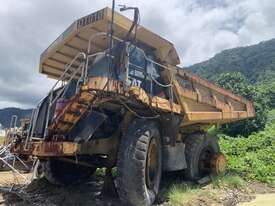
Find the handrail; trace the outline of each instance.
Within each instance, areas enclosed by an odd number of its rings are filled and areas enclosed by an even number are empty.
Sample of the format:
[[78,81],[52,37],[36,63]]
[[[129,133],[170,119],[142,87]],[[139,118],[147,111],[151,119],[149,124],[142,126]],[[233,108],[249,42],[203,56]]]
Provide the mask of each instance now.
[[[97,38],[97,37],[104,36],[108,36],[108,33],[104,32],[100,32],[95,34],[94,34],[90,36],[88,43],[88,45],[87,54],[89,55],[86,61],[86,65],[83,72],[84,76],[84,82],[88,81],[87,80],[88,65],[89,61],[88,61],[90,57],[94,56],[99,55],[97,54],[102,53],[106,54],[107,48],[104,52],[100,52],[93,54],[92,55],[92,56],[90,54],[92,44],[91,44],[93,40]],[[112,38],[120,42],[122,42],[124,41],[119,38],[114,36],[112,36]]]
[[92,56],[93,57],[103,54],[108,56],[106,57],[114,58],[114,56],[112,56],[106,53],[106,50],[102,52],[98,52],[87,56],[85,68],[83,72],[84,76],[84,80],[86,83],[88,72],[89,60]]
[[[164,88],[168,88],[169,90],[169,99],[171,103],[171,106],[174,100],[173,93],[173,81],[174,77],[172,72],[169,84],[167,84],[165,85],[159,82],[154,78],[152,74],[149,74],[149,76],[151,80],[152,83],[152,81],[159,86]],[[146,61],[150,62],[151,63],[154,65],[156,65],[163,68],[163,69],[170,70],[167,66],[161,64],[147,57],[146,53],[143,51],[145,50],[139,49],[142,53]],[[132,63],[129,60],[129,65],[131,65],[135,67],[140,69],[141,67],[137,65]],[[156,69],[158,69],[157,67]]]
[[[47,135],[47,132],[49,120],[49,116],[51,107],[53,103],[57,101],[57,100],[61,95],[65,89],[65,85],[60,91],[58,96],[56,96],[53,100],[53,90],[50,95],[50,100],[48,108],[47,113],[46,123],[44,133],[44,139]],[[70,83],[76,75],[81,69],[85,64],[81,63],[79,66],[73,73],[68,81],[68,83]]]
[[16,135],[16,129],[18,117],[17,115],[12,115],[10,123],[9,132],[9,137],[12,139],[14,139]]
[[12,115],[10,123],[10,129],[12,129],[16,127],[18,117],[16,116],[18,115]]
[[[71,82],[76,75],[81,69],[82,65],[83,67],[84,65],[85,64],[81,63],[76,70],[72,73],[70,78],[69,78],[68,82]],[[60,91],[58,96],[55,97],[52,102],[55,102],[61,95],[65,89],[65,85]]]
[[[152,81],[156,84],[160,86],[165,88],[169,88],[171,90],[169,95],[170,97],[168,98],[173,100],[172,88],[173,86],[173,74],[171,77],[169,84],[164,85],[159,82],[150,74],[149,76],[151,80]],[[165,65],[159,63],[147,57],[146,53],[141,49],[139,49],[142,53],[146,61],[147,61],[162,68],[167,70],[171,70],[170,68]],[[93,35],[89,38],[88,49],[88,54],[90,53],[91,47],[91,41],[100,36],[105,35],[107,36],[108,34],[104,32],[100,32]],[[103,52],[99,52],[88,56],[87,58],[85,70],[85,80],[87,76],[87,75],[89,59],[91,57],[99,55],[101,53],[105,53],[106,55],[106,50]],[[129,65],[131,65],[137,68],[141,68],[139,66],[129,62]],[[121,42],[124,41],[114,36],[113,38]]]
[[101,54],[106,54],[106,50],[102,52],[98,52],[87,56],[87,60],[88,59],[92,57],[97,56]]
[[[141,49],[139,49],[142,53],[146,61],[147,61],[153,64],[163,68],[164,69],[169,69],[168,67],[157,62],[147,57],[147,56],[143,50]],[[92,57],[102,54],[106,54],[106,50],[103,52],[98,52],[87,56],[86,66],[85,73],[85,77],[87,77],[87,74],[89,59]],[[166,85],[162,84],[155,79],[152,75],[149,75],[152,80],[157,84],[162,87],[172,87],[172,79],[171,77],[170,83]],[[99,32],[101,33],[97,33],[91,36],[90,40],[94,39],[94,38],[108,33],[103,32]],[[141,70],[141,67],[137,65],[130,62],[129,61],[129,65],[131,65],[137,68],[140,68]],[[90,48],[90,42],[89,40],[88,50],[88,54],[89,54]],[[119,38],[115,37],[113,38],[120,40]]]
[[65,76],[71,67],[74,62],[81,56],[85,57],[83,58],[86,59],[86,54],[83,52],[79,52],[73,59],[70,63],[71,64],[68,64],[64,67],[66,68],[65,70],[54,85],[48,94],[49,94],[53,91],[60,81],[62,81]]
[[30,137],[32,129],[31,125],[32,121],[33,121],[36,109],[33,109],[32,111],[29,127],[27,133],[27,135],[24,146],[24,150],[27,150],[28,148],[28,143],[31,137],[31,135]]
[[[66,77],[67,73],[70,69],[72,65],[76,60],[82,56],[84,59],[85,61],[87,57],[85,53],[83,52],[79,52],[68,65],[65,66],[66,69],[65,70],[54,85],[48,94],[48,97],[50,94],[50,97],[46,115],[46,122],[44,130],[44,139],[47,137],[48,133],[48,128],[50,112],[52,106],[55,101],[57,101],[57,100],[65,89],[65,86],[63,87],[59,93],[59,95],[54,98],[53,95],[53,93],[56,87],[60,81],[65,81],[64,77]],[[73,73],[74,74],[70,74],[70,77],[68,81],[66,82],[70,83],[72,80],[80,70],[83,65],[84,68],[85,64],[81,63],[78,67]],[[81,77],[83,77],[83,73],[81,75]],[[85,70],[83,69],[82,69],[82,72]]]

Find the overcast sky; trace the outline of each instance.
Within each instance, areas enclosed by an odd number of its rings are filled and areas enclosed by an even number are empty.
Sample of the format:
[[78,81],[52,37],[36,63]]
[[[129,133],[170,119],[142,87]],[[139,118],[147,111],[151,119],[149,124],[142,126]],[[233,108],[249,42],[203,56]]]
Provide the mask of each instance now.
[[[222,50],[239,46],[244,46],[253,44],[270,39],[275,37],[275,0],[117,0],[117,4],[125,4],[139,7],[141,15],[141,24],[171,41],[176,47],[180,56],[182,64],[186,66],[206,60]],[[53,82],[42,75],[38,73],[39,56],[44,49],[75,20],[94,11],[107,6],[111,6],[111,0],[0,0],[0,108],[7,107],[15,107],[28,108],[34,106],[35,102],[46,94]]]

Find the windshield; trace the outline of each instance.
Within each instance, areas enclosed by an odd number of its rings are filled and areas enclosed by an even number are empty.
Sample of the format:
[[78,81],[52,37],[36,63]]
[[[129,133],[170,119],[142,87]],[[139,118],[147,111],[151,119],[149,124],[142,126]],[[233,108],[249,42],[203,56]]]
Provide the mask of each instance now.
[[89,59],[88,68],[88,77],[94,77],[98,76],[109,77],[115,79],[120,79],[121,71],[120,64],[122,55],[124,54],[125,44],[125,43],[118,42],[111,50],[112,58],[107,54],[107,49],[105,52],[95,56],[95,57]]
[[[153,54],[145,54],[143,50],[133,45],[129,45],[128,48],[129,61],[128,64],[128,77],[130,82],[130,86],[137,86],[142,88],[149,94],[158,95],[162,92],[160,87],[154,82],[161,82],[161,76],[160,74],[161,68],[152,62],[155,58]],[[124,82],[125,74],[125,69],[121,68],[125,65],[125,56],[128,54],[125,52],[125,44],[118,44],[112,48],[113,59],[105,54],[100,54],[89,60],[88,73],[88,77],[99,77],[97,76],[105,77],[109,77],[114,79],[118,79]],[[111,72],[109,69],[109,65],[111,62]]]
[[109,66],[110,58],[108,57],[104,54],[99,54],[99,55],[94,58],[94,59],[89,61],[88,72],[88,77],[94,77],[98,76],[109,77]]

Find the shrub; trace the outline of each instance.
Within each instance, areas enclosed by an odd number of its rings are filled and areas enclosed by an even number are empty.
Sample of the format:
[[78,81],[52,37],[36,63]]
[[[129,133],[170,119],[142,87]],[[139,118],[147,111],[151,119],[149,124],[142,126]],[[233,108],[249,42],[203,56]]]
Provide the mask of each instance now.
[[248,180],[257,180],[263,182],[268,183],[275,186],[275,136],[275,124],[267,126],[264,131],[259,132],[251,134],[248,138],[240,137],[234,138],[224,135],[220,135],[220,143],[221,149],[226,156],[228,164],[228,168],[229,172],[236,173]]

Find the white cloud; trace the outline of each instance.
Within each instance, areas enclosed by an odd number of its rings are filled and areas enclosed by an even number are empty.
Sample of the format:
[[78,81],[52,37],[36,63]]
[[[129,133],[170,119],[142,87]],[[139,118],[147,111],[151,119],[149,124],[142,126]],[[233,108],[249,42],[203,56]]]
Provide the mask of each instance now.
[[[117,0],[117,4],[126,4],[140,7],[141,19],[141,23],[145,26],[173,42],[177,49],[182,61],[182,65],[188,65],[206,60],[222,50],[239,46],[251,45],[267,39],[274,38],[275,34],[275,7],[274,0],[172,0],[166,1],[152,0],[148,1],[144,0]],[[92,12],[106,6],[110,6],[111,0],[107,1],[97,0],[46,0],[8,0],[10,1],[0,0],[0,43],[1,47],[0,52],[0,107],[13,106],[29,107],[34,105],[34,102],[43,96],[52,85],[52,81],[48,80],[45,76],[38,74],[39,55],[46,47],[76,19]],[[132,12],[124,12],[131,18]]]

